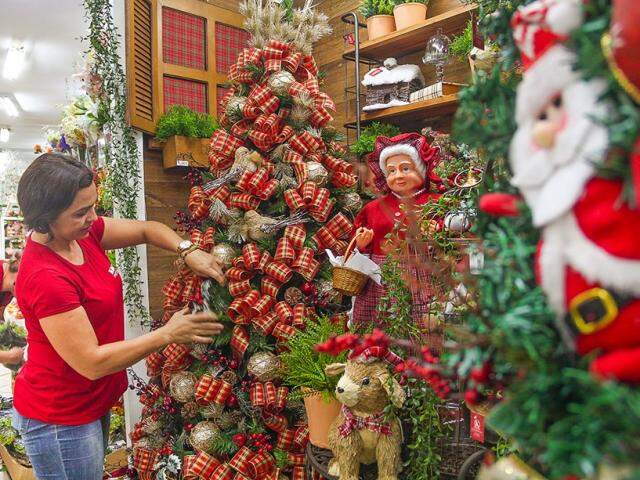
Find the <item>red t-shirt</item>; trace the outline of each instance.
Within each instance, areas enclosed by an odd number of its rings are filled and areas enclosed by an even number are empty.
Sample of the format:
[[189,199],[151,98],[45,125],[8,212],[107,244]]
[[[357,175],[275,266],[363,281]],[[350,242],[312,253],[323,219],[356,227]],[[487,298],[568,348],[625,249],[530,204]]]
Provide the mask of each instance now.
[[43,245],[28,239],[23,255],[16,283],[15,291],[19,306],[24,316],[28,335],[28,359],[16,378],[14,393],[14,406],[23,416],[45,422],[66,425],[79,425],[94,421],[106,414],[127,388],[126,372],[122,371],[93,381],[79,374],[57,354],[41,328],[39,319],[70,311],[81,306],[85,309],[100,345],[124,340],[124,310],[121,278],[111,264],[100,244],[104,230],[104,220],[100,217],[94,223],[87,237],[78,241],[84,256],[84,263],[78,267]]

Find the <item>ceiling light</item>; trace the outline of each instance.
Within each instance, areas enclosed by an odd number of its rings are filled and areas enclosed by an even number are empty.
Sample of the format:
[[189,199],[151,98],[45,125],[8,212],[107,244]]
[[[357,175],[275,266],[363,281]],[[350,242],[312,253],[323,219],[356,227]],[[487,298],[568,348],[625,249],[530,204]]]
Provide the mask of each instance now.
[[9,117],[15,117],[19,116],[20,111],[19,106],[17,102],[13,96],[7,95],[3,95],[5,96],[0,96],[0,108],[2,108]]
[[3,69],[3,77],[8,80],[13,80],[17,78],[23,70],[25,63],[25,49],[24,44],[18,42],[14,42],[9,49],[5,61]]
[[11,134],[11,130],[9,128],[5,127],[0,127],[0,143],[4,143],[8,142]]

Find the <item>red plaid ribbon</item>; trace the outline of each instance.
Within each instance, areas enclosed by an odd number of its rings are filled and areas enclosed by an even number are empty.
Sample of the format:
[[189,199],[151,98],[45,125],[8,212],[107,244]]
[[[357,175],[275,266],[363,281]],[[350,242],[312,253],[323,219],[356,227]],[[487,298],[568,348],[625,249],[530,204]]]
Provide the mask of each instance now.
[[249,334],[245,328],[241,326],[237,325],[233,328],[232,335],[230,344],[233,354],[236,359],[241,359],[246,351],[248,347],[250,338]]
[[292,471],[291,476],[291,480],[306,480],[306,476],[305,469],[303,466],[295,466]]
[[335,200],[330,197],[330,192],[325,188],[319,187],[313,182],[307,181],[297,189],[290,189],[284,192],[285,201],[293,213],[305,208],[315,220],[322,223],[326,222],[334,206]]
[[263,277],[261,281],[261,292],[266,295],[269,295],[275,299],[278,295],[279,290],[281,286],[280,282],[270,277]]
[[282,323],[278,323],[274,328],[272,332],[272,336],[273,336],[277,339],[282,342],[286,342],[299,331],[292,326]]
[[250,65],[259,66],[261,62],[261,51],[254,47],[249,48],[245,48],[238,56],[237,62],[231,66],[228,75],[229,80],[241,83],[253,83],[253,72],[248,68]]
[[245,170],[238,181],[236,187],[241,191],[253,195],[263,201],[269,199],[275,192],[278,185],[278,181],[274,179],[270,179],[268,170],[262,166],[255,172],[250,172],[249,170]]
[[157,376],[161,373],[162,367],[165,361],[165,357],[159,352],[155,352],[146,357],[147,373],[149,377],[153,377]]
[[139,472],[152,472],[157,460],[158,456],[158,451],[149,449],[142,447],[136,447],[134,453],[133,465],[135,469]]
[[271,334],[275,326],[278,322],[278,317],[276,313],[272,311],[264,315],[256,317],[252,319],[252,325],[261,332],[265,336]]
[[357,182],[357,176],[353,174],[349,174],[344,172],[337,172],[333,174],[331,181],[336,188],[349,188],[354,186]]
[[161,393],[160,388],[154,384],[150,383],[145,386],[142,394],[140,395],[139,399],[142,404],[146,406],[153,406],[159,397]]
[[269,72],[282,70],[283,65],[286,70],[294,74],[298,69],[302,60],[302,54],[299,52],[293,51],[290,45],[275,40],[271,40],[262,51],[262,56],[265,61],[265,70]]
[[354,229],[354,226],[348,218],[342,213],[336,215],[323,226],[319,228],[312,238],[318,246],[319,249],[324,249],[328,248],[339,254],[344,253],[341,251],[344,247],[344,243],[340,244],[339,241],[350,237]]
[[249,461],[254,455],[254,454],[249,448],[242,446],[236,453],[230,461],[229,466],[236,471],[246,476],[250,476],[252,472]]
[[205,374],[200,378],[196,384],[195,398],[197,403],[201,405],[207,405],[211,403],[215,403],[220,405],[224,405],[226,401],[232,393],[232,385],[225,381],[220,379],[214,379],[211,375]]
[[384,415],[382,412],[365,418],[355,416],[346,405],[342,405],[341,412],[345,418],[345,420],[339,428],[339,432],[342,437],[348,436],[352,431],[367,429],[371,431],[385,435],[391,435],[391,428],[389,423],[384,422]]
[[278,413],[283,411],[286,406],[288,394],[289,392],[286,386],[276,387],[273,382],[255,382],[251,385],[250,396],[251,405],[271,413]]
[[211,478],[220,478],[215,476],[217,471],[222,465],[218,460],[204,452],[200,451],[195,455],[186,456],[184,459],[182,472],[184,480],[207,480]]
[[244,145],[243,141],[226,132],[224,129],[219,129],[214,132],[211,138],[210,148],[212,152],[214,152],[229,158],[233,158],[236,150],[240,147]]

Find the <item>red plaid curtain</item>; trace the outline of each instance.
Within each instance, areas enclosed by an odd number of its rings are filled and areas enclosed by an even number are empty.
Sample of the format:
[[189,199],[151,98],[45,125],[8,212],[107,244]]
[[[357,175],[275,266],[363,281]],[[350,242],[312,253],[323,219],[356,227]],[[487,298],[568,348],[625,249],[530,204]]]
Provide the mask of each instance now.
[[163,62],[203,70],[206,66],[206,35],[205,31],[206,23],[204,18],[163,6],[162,20]]
[[224,74],[228,73],[230,68],[236,61],[239,52],[248,45],[250,36],[248,32],[240,28],[235,27],[216,22],[215,27],[216,68],[217,72]]
[[206,84],[200,82],[165,76],[163,84],[164,108],[165,112],[171,105],[183,105],[200,112],[208,113],[207,100],[207,88]]

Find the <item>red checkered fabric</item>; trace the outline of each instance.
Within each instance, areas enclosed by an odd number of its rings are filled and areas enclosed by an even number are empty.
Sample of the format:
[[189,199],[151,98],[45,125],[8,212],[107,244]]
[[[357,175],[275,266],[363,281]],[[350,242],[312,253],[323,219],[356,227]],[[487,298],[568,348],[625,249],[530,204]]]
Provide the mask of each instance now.
[[162,13],[163,62],[203,70],[206,66],[206,44],[205,19],[191,14],[163,6]]
[[270,335],[278,321],[278,316],[273,312],[269,312],[265,315],[256,317],[252,319],[253,326],[266,336],[266,335]]
[[250,35],[247,31],[239,28],[216,22],[215,27],[216,68],[216,72],[225,74],[229,72],[231,66],[236,62],[238,55],[244,48],[248,46]]
[[292,270],[284,263],[278,262],[271,262],[265,269],[265,274],[271,277],[280,283],[287,283],[291,278],[293,274]]
[[143,472],[152,471],[157,459],[158,455],[157,451],[141,447],[137,447],[134,452],[134,456],[133,465],[138,471]]
[[165,111],[173,105],[184,105],[196,111],[204,113],[208,113],[207,96],[207,88],[206,84],[200,82],[173,77],[168,76],[164,76],[163,81],[163,87],[164,109]]
[[241,280],[239,281],[233,281],[229,282],[228,287],[229,293],[234,297],[239,297],[244,295],[251,290],[251,285],[249,280]]
[[242,358],[248,347],[249,343],[249,335],[244,327],[236,325],[233,330],[232,337],[230,344],[233,354],[236,359]]
[[238,472],[248,476],[251,474],[251,470],[249,466],[249,460],[255,455],[249,448],[245,447],[241,447],[236,453],[233,457],[229,463],[229,466]]
[[295,225],[290,225],[285,228],[284,235],[292,244],[294,249],[298,249],[303,248],[306,237],[306,229],[304,224],[297,224]]
[[216,470],[221,464],[218,460],[204,452],[200,451],[195,456],[191,455],[184,458],[183,469],[183,475],[185,479],[207,479],[212,478]]
[[252,472],[251,478],[255,479],[264,478],[264,476],[276,468],[276,464],[274,459],[271,455],[264,453],[256,455],[248,461],[250,468]]
[[195,394],[196,402],[201,405],[206,405],[212,402],[217,404],[224,405],[226,401],[232,392],[232,385],[224,380],[214,378],[207,374],[205,374],[197,381]]
[[271,297],[276,298],[278,294],[281,284],[273,278],[269,277],[264,277],[261,281],[261,293],[266,295],[270,295]]
[[273,328],[272,335],[281,341],[286,341],[297,333],[297,330],[293,327],[284,323],[280,322]]
[[268,313],[271,309],[274,303],[274,299],[268,295],[263,295],[251,308],[252,317],[264,315]]
[[384,435],[391,435],[391,428],[389,423],[385,422],[385,417],[383,413],[372,415],[367,418],[355,416],[346,405],[342,405],[341,412],[345,419],[344,423],[338,428],[341,437],[347,437],[353,430],[357,431],[365,429]]
[[284,301],[280,301],[275,305],[274,310],[278,316],[280,321],[286,323],[290,324],[294,313],[292,307],[288,303]]
[[223,107],[224,99],[225,101],[225,96],[230,92],[231,88],[218,85],[216,87],[216,102],[218,110],[218,116],[221,116],[220,115],[224,109]]
[[243,246],[242,252],[242,256],[244,261],[244,265],[249,269],[255,269],[258,265],[260,260],[261,254],[259,249],[256,244],[252,243],[248,243]]

